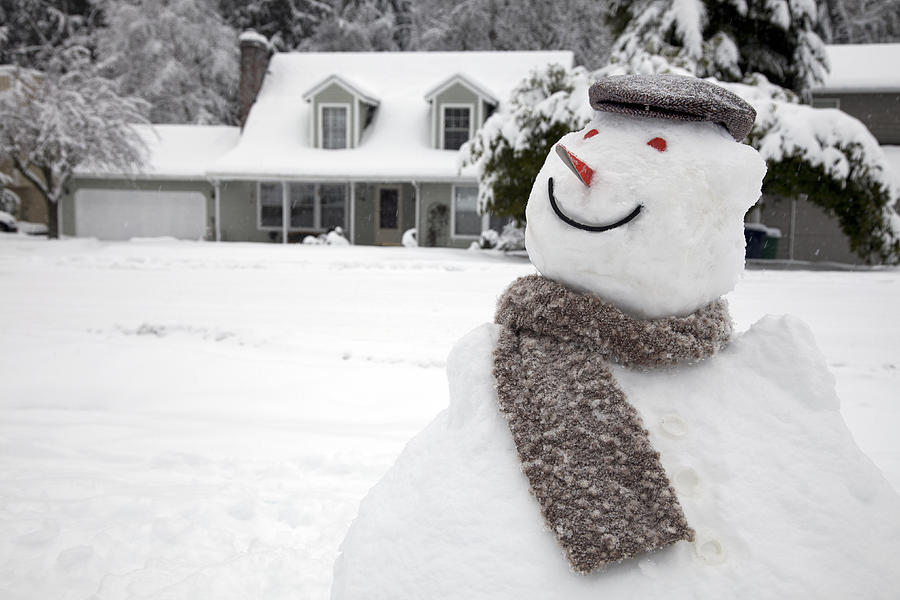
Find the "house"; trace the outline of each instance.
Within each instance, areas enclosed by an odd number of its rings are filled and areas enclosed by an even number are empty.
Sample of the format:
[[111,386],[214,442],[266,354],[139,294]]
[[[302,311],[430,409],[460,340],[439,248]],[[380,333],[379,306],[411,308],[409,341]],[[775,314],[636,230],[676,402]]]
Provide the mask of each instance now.
[[[551,63],[572,66],[571,52],[418,52],[410,53],[277,53],[268,62],[268,71],[246,121],[239,143],[206,173],[220,189],[221,214],[219,240],[292,241],[340,225],[354,244],[399,244],[404,231],[416,227],[422,245],[468,246],[489,223],[477,210],[478,179],[473,169],[459,169],[457,151],[530,70]],[[246,37],[242,41],[242,55],[257,51]]]
[[62,232],[68,235],[92,235],[106,240],[155,235],[235,241],[292,242],[340,226],[354,244],[400,245],[403,232],[416,227],[421,245],[466,247],[490,225],[490,219],[477,211],[478,180],[473,168],[460,169],[457,151],[531,70],[553,63],[572,67],[572,52],[276,53],[270,57],[266,40],[252,33],[241,36],[241,129],[179,126],[154,126],[159,138],[153,139],[150,129],[142,133],[152,150],[148,171],[135,177],[82,170],[73,179],[61,207]]
[[[816,108],[832,108],[839,109],[862,122],[879,143],[894,171],[900,176],[900,59],[900,44],[827,45],[830,72],[822,86],[813,91],[812,106]],[[751,218],[779,231],[781,237],[772,258],[815,261],[827,261],[853,264],[863,262],[850,248],[846,235],[841,231],[838,221],[806,197],[792,198],[764,197],[761,202],[760,210]]]
[[[460,169],[457,150],[532,69],[552,63],[572,66],[571,52],[271,53],[265,38],[251,32],[241,36],[240,110],[242,129],[192,126],[156,126],[141,133],[151,150],[150,166],[139,175],[77,171],[60,206],[62,233],[112,239],[156,235],[228,241],[291,242],[340,226],[354,244],[398,245],[405,230],[416,228],[420,245],[466,247],[495,221],[477,211],[478,180],[473,168]],[[814,92],[814,106],[840,108],[863,122],[881,143],[887,155],[900,163],[900,77],[893,65],[900,64],[900,44],[828,46],[832,70],[824,85]],[[837,221],[808,199],[765,197],[753,217],[769,233],[781,230],[775,258],[858,263]]]
[[214,212],[215,188],[205,174],[211,165],[237,143],[240,133],[239,127],[174,125],[134,125],[147,150],[148,160],[140,173],[121,174],[89,166],[81,167],[67,185],[59,207],[61,233],[65,235],[92,237],[107,240],[125,240],[137,237],[174,237],[182,239],[212,239],[215,226],[212,216]]

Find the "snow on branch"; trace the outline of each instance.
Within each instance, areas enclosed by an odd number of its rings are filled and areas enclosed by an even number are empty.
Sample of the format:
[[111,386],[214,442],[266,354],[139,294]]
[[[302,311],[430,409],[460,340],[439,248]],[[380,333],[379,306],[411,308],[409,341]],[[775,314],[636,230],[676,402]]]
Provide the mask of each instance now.
[[115,92],[115,83],[98,75],[90,61],[89,53],[84,48],[74,47],[63,52],[42,72],[18,68],[10,71],[10,88],[0,94],[0,155],[9,157],[19,172],[36,186],[49,205],[55,205],[61,197],[64,185],[76,167],[85,164],[118,168],[126,172],[137,172],[144,160],[145,146],[131,124],[145,122],[143,114],[147,107],[145,102],[137,98],[121,97]]
[[504,102],[460,151],[460,166],[474,165],[481,177],[479,196],[480,209],[495,215],[510,217],[520,223],[524,222],[524,207],[535,175],[552,144],[566,132],[580,128],[591,119],[592,110],[586,101],[588,87],[593,81],[588,71],[581,66],[570,70],[558,65],[549,65],[535,70],[512,91],[508,102]]

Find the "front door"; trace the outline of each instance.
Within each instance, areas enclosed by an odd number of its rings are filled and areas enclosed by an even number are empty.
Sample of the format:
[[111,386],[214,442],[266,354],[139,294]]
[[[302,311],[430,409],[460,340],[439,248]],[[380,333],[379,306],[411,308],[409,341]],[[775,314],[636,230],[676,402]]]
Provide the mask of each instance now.
[[377,190],[377,205],[375,239],[375,243],[381,245],[397,245],[401,244],[402,228],[402,206],[400,190],[399,186],[379,186]]

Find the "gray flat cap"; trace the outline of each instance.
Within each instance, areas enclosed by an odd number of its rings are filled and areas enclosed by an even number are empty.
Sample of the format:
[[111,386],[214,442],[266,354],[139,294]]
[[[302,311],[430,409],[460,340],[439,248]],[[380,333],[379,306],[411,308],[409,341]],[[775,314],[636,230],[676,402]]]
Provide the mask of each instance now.
[[630,115],[689,121],[711,121],[724,126],[736,141],[740,141],[750,132],[756,116],[755,110],[740,97],[721,87],[698,78],[666,74],[662,75],[627,75],[607,77],[591,86],[589,90],[590,105],[596,110]]

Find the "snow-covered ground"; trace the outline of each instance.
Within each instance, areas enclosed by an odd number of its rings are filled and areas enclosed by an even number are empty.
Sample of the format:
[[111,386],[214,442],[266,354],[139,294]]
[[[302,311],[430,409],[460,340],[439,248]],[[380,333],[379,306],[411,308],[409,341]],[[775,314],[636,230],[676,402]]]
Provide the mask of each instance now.
[[[4,598],[328,598],[333,559],[358,503],[410,438],[446,405],[445,357],[456,338],[492,316],[494,299],[514,277],[533,271],[525,260],[486,253],[431,249],[212,244],[159,241],[100,243],[88,240],[45,241],[4,233],[0,238],[0,596]],[[900,270],[864,272],[750,271],[730,298],[739,331],[767,313],[793,313],[810,324],[837,380],[843,413],[857,440],[897,489],[900,484]]]

